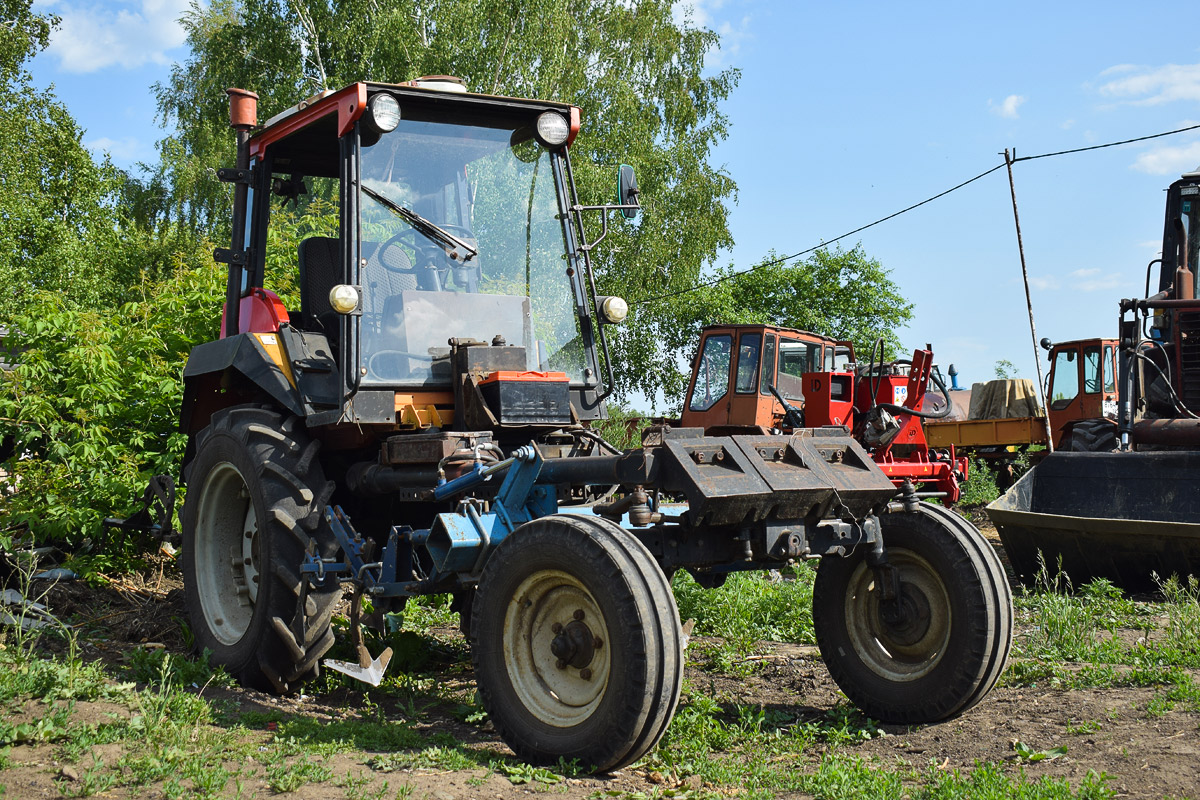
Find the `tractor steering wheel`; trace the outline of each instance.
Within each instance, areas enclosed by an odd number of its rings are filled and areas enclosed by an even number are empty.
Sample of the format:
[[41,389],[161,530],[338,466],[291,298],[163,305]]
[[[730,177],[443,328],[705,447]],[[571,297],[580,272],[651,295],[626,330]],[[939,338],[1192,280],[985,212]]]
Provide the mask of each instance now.
[[[387,239],[377,250],[375,256],[382,267],[390,272],[417,276],[424,267],[414,265],[406,250],[400,249],[401,257],[391,259],[385,258],[389,249],[393,247],[400,248],[401,243],[415,253],[420,249],[417,245],[418,239],[424,238],[415,228],[407,228]],[[439,226],[444,230],[464,240],[474,241],[474,234],[464,226],[448,224]],[[439,243],[426,240],[443,252],[445,248]],[[447,255],[447,262],[451,261]],[[388,261],[398,262],[393,264]]]

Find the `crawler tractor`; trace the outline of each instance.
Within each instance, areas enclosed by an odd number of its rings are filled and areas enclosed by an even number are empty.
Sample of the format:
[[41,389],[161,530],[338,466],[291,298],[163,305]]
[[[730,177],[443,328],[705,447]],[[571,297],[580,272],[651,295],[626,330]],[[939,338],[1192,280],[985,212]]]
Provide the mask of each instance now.
[[1115,402],[1110,400],[1114,382],[1111,341],[1092,341],[1083,350],[1077,380],[1073,380],[1075,353],[1066,346],[1055,346],[1054,382],[1049,400],[1052,421],[1056,410],[1096,416],[1073,422],[1068,452],[1053,452],[988,508],[1018,577],[1025,583],[1035,583],[1045,571],[1065,573],[1077,585],[1102,577],[1129,591],[1151,591],[1167,576],[1200,576],[1200,497],[1195,490],[1200,470],[1200,299],[1196,293],[1196,272],[1200,251],[1200,174],[1185,174],[1167,189],[1162,255],[1146,267],[1145,297],[1121,300]]
[[[257,127],[255,95],[230,89],[239,163],[219,176],[234,185],[233,244],[215,255],[229,270],[221,339],[195,347],[186,367],[181,427],[188,435],[182,559],[189,617],[197,644],[246,686],[287,694],[317,675],[334,637],[330,621],[336,602],[347,596],[359,662],[332,666],[377,682],[386,657],[367,654],[358,625],[374,614],[400,611],[409,597],[451,593],[469,641],[480,694],[499,734],[521,758],[546,764],[564,758],[601,771],[628,765],[655,746],[673,716],[680,694],[685,642],[669,581],[681,569],[711,588],[733,571],[780,568],[803,558],[819,559],[813,609],[820,648],[837,683],[868,715],[890,722],[929,722],[959,715],[987,694],[1004,667],[1011,640],[1011,595],[995,553],[967,521],[898,490],[843,427],[797,428],[790,434],[707,436],[698,428],[661,429],[640,449],[617,451],[583,423],[603,417],[613,383],[605,329],[623,318],[623,300],[597,295],[590,260],[586,221],[639,212],[633,170],[620,169],[618,206],[583,206],[577,198],[568,150],[580,127],[580,110],[568,104],[470,94],[445,77],[397,85],[359,83],[306,100]],[[319,199],[336,209],[336,217],[295,244],[285,206]],[[267,264],[294,264],[300,303],[291,309],[266,284]]]

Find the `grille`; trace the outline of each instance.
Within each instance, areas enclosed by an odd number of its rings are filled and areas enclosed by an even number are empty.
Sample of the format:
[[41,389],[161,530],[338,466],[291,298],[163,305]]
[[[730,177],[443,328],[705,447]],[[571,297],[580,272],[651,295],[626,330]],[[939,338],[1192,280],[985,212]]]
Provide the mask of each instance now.
[[1200,413],[1200,312],[1185,312],[1178,315],[1178,327],[1180,338],[1181,396],[1186,407],[1196,413]]

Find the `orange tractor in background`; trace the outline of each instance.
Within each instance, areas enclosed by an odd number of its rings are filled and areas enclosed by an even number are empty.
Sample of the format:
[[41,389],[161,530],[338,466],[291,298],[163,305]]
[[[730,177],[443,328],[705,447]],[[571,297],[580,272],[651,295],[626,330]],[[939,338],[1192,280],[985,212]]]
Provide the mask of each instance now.
[[[897,488],[919,486],[916,497],[939,498],[949,506],[960,498],[959,484],[968,476],[968,459],[956,455],[953,445],[944,451],[930,449],[921,421],[946,418],[953,409],[943,382],[934,372],[932,350],[917,349],[910,360],[882,361],[882,348],[878,345],[867,364],[858,363],[852,344],[805,331],[756,324],[710,326],[703,329],[680,422],[683,427],[701,427],[711,435],[782,432],[829,426],[846,426]],[[942,391],[941,403],[926,392],[931,381]]]

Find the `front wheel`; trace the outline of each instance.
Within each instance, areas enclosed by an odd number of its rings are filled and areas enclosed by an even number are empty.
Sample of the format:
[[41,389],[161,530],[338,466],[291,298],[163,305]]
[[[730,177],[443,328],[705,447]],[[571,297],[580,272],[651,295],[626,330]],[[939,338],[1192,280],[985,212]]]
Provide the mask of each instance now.
[[598,772],[615,770],[638,759],[657,743],[672,718],[680,694],[683,666],[682,635],[676,606],[666,578],[645,547],[628,532],[613,523],[597,518],[557,514],[525,524],[508,536],[488,560],[472,604],[472,654],[480,693],[498,733],[521,759],[545,765],[562,758]]
[[817,643],[833,679],[852,702],[869,715],[884,722],[903,724],[939,721],[963,712],[985,696],[1003,671],[1012,642],[1012,594],[994,550],[972,525],[948,510],[922,503],[916,512],[886,514],[880,519],[888,562],[898,571],[900,595],[889,609],[881,599],[875,573],[861,552],[847,558],[827,557],[821,563],[814,586],[813,611]]

